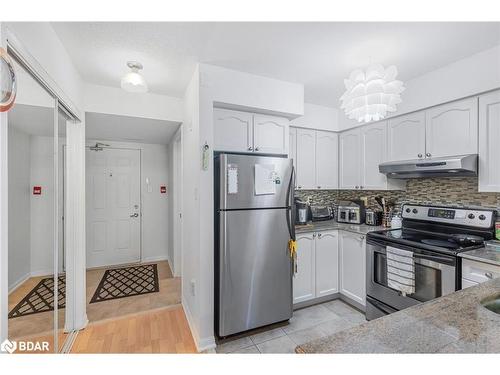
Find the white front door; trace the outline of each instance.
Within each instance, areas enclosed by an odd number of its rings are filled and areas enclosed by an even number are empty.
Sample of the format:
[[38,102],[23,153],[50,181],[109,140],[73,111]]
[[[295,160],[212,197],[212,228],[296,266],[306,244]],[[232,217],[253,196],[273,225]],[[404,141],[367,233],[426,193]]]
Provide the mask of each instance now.
[[140,191],[140,150],[104,148],[100,151],[86,150],[86,228],[87,268],[95,267],[131,263],[140,261],[141,253],[140,230],[141,226]]

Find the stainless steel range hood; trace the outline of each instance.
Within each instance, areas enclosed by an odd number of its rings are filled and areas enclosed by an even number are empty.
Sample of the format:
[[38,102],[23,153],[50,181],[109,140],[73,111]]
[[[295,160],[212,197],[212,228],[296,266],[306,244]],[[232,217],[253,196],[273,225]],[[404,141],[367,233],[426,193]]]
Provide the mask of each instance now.
[[401,179],[431,177],[447,177],[470,176],[477,176],[478,154],[471,154],[469,155],[463,155],[448,157],[421,159],[381,163],[379,166],[379,171],[385,174],[390,178]]

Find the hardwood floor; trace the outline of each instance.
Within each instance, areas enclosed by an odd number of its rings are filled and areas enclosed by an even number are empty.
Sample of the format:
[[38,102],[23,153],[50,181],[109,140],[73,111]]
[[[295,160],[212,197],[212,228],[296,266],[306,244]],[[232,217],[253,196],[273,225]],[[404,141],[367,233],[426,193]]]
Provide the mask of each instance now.
[[197,352],[182,306],[178,305],[153,311],[140,313],[125,317],[93,323],[79,333],[73,346],[71,353],[193,353]]

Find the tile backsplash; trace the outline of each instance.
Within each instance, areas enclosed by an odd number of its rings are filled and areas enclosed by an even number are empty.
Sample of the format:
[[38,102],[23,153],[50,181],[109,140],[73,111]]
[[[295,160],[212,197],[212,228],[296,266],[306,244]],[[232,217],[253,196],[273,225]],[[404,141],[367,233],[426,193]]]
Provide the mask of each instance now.
[[357,199],[364,197],[368,197],[368,207],[376,209],[380,208],[374,200],[374,196],[382,196],[388,199],[395,200],[397,210],[404,203],[412,203],[451,206],[466,207],[484,207],[500,209],[500,193],[480,193],[477,188],[478,184],[477,178],[473,177],[454,177],[452,178],[435,178],[413,179],[407,180],[405,191],[376,191],[336,190],[296,190],[295,195],[303,199],[311,196],[311,204],[317,204],[336,205],[338,201]]

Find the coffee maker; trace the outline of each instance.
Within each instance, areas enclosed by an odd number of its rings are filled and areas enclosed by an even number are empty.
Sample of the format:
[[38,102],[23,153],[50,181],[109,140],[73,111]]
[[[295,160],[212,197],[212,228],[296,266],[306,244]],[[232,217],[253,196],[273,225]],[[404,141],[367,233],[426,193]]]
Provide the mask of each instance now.
[[295,198],[295,204],[296,216],[295,214],[296,220],[295,224],[300,225],[304,225],[308,223],[309,220],[310,222],[311,216],[311,211],[309,203],[303,201],[298,198]]

